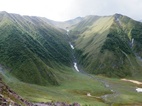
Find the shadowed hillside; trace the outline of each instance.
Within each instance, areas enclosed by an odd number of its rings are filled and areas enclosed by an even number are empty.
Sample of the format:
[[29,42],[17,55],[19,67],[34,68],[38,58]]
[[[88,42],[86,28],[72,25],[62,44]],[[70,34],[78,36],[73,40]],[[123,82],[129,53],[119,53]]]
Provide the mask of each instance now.
[[10,68],[10,73],[22,81],[30,83],[41,84],[41,85],[54,84],[56,85],[60,83],[58,83],[58,76],[55,74],[57,69],[64,65],[69,66],[70,66],[70,62],[71,58],[70,53],[70,48],[67,41],[66,35],[64,35],[63,31],[48,24],[45,20],[45,18],[36,17],[22,16],[15,14],[9,14],[5,12],[1,12],[0,15],[0,64],[4,65],[6,67]]

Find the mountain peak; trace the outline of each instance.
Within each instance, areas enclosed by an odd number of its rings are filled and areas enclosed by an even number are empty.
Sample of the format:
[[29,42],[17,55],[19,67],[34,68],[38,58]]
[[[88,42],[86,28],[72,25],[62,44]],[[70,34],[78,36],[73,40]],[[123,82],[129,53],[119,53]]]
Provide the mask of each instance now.
[[0,11],[0,15],[3,15],[10,14],[5,11]]
[[123,15],[116,13],[113,15],[115,18],[118,18],[122,16],[123,16]]
[[4,11],[0,11],[1,14],[6,14],[8,12]]

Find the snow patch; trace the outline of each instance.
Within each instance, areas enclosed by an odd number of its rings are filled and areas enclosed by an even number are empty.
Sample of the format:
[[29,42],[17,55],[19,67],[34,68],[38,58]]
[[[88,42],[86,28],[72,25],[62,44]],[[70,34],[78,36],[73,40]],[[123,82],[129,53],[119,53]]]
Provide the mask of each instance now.
[[142,88],[137,88],[136,91],[138,92],[142,92]]
[[86,93],[88,94],[86,95],[90,97],[92,95],[90,93]]

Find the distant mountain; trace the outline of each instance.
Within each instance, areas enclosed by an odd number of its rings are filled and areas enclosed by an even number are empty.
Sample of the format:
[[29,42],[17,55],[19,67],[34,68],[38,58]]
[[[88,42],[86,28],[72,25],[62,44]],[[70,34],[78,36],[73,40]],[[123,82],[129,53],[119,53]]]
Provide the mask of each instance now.
[[125,77],[130,76],[137,77],[142,75],[142,72],[141,61],[137,59],[142,57],[142,23],[135,21],[129,17],[118,14],[116,14],[112,16],[106,16],[102,17],[96,16],[91,16],[85,17],[82,21],[75,25],[70,28],[70,33],[72,41],[75,45],[76,54],[78,57],[78,61],[81,66],[80,67],[84,70],[90,73],[97,74],[101,74],[106,76],[117,77]]
[[19,16],[21,15],[15,14],[10,14],[6,12],[0,12],[0,62],[3,66],[7,67],[11,70],[10,73],[20,80],[25,82],[43,85],[54,84],[56,85],[59,84],[59,79],[57,73],[56,75],[56,70],[57,70],[61,69],[59,68],[65,66],[70,66],[71,62],[71,58],[70,47],[67,41],[67,39],[64,31],[60,29],[49,24],[48,23],[47,19],[39,17]]
[[77,18],[70,20],[62,22],[52,21],[54,20],[48,20],[49,24],[53,25],[59,28],[64,29],[71,27],[71,26],[76,24],[82,21],[84,19],[81,17],[77,17]]

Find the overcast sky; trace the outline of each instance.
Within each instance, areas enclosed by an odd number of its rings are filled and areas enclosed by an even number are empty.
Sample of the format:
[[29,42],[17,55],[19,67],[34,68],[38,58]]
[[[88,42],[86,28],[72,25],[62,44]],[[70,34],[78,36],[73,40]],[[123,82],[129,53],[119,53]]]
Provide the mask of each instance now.
[[22,15],[39,16],[44,17],[57,21],[63,21],[71,19],[79,16],[94,15],[102,15],[100,16],[107,15],[112,15],[116,13],[120,13],[121,14],[126,15],[136,20],[141,20],[142,18],[142,0],[0,0],[0,11],[6,11],[10,13],[17,13]]

